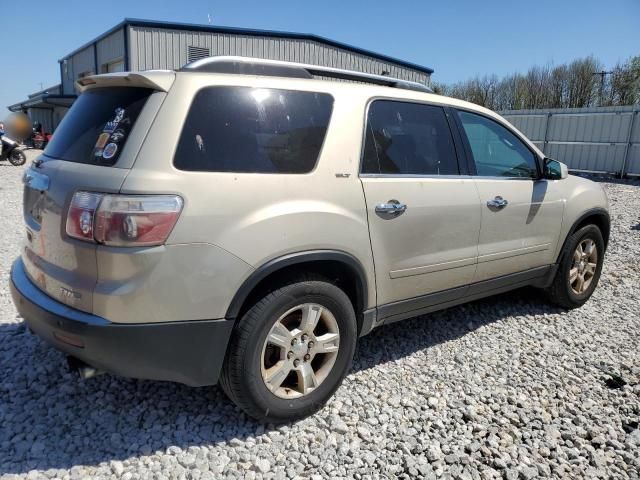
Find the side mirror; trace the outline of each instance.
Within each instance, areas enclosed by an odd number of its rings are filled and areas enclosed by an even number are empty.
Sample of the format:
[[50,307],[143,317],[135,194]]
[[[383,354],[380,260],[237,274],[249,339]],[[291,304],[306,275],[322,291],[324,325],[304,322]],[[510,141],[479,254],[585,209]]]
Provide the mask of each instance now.
[[568,177],[568,169],[567,165],[563,163],[548,157],[544,159],[543,176],[546,179],[555,180],[559,180],[564,179]]

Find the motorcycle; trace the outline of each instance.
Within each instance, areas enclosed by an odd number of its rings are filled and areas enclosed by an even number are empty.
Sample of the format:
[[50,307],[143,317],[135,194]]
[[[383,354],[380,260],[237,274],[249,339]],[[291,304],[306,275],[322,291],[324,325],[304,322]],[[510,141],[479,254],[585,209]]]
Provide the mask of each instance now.
[[52,138],[52,134],[35,132],[31,138],[31,141],[33,148],[43,150],[47,145]]
[[19,147],[19,142],[16,141],[10,138],[5,134],[0,137],[0,140],[2,144],[2,150],[0,153],[0,161],[8,160],[12,165],[16,166],[20,166],[26,163],[26,156],[24,152]]
[[30,142],[32,147],[36,149],[44,149],[52,138],[52,135],[44,130],[42,126],[39,122],[34,122]]

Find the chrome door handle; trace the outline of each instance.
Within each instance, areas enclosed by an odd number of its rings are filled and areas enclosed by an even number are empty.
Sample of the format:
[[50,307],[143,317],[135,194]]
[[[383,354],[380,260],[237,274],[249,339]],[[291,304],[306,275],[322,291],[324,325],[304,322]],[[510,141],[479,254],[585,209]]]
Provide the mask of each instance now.
[[375,209],[376,213],[390,214],[394,215],[398,215],[406,211],[407,205],[399,202],[399,201],[392,199],[385,203],[380,203],[376,205]]
[[497,195],[494,199],[487,201],[487,206],[491,208],[501,209],[507,206],[508,205],[508,201],[502,197]]

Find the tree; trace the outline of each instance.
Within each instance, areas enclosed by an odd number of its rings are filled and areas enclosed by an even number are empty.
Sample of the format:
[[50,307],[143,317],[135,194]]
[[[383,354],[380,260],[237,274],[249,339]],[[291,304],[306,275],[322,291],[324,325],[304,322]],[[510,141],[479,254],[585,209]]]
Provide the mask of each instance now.
[[596,97],[597,87],[597,77],[593,74],[603,69],[602,65],[594,57],[590,56],[583,59],[579,59],[572,62],[568,65],[568,107],[573,108],[578,108],[591,106]]
[[569,63],[556,66],[533,66],[525,74],[517,73],[511,74],[499,79],[496,75],[478,76],[452,85],[434,84],[434,88],[438,93],[469,101],[496,110],[505,110],[551,108],[584,107],[596,105],[628,105],[640,103],[640,55],[616,65],[604,82],[595,72],[603,71],[603,64],[591,55]]
[[608,99],[611,105],[628,105],[640,103],[640,56],[636,56],[628,60],[622,64],[618,63],[614,68],[610,77],[609,86],[609,94]]

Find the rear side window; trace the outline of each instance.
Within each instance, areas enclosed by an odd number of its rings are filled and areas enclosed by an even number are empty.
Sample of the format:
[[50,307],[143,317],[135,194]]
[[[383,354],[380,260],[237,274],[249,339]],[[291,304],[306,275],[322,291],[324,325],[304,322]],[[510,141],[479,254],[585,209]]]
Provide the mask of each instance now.
[[197,92],[187,118],[178,145],[174,160],[175,167],[181,170],[196,171],[262,173],[285,173],[300,174],[310,172],[315,167],[327,130],[334,100],[330,95],[322,93],[243,87],[209,87]]
[[125,87],[109,87],[90,90],[80,95],[54,134],[44,153],[52,158],[81,163],[111,166],[115,164],[140,113],[153,90],[149,89]]
[[446,175],[458,175],[459,171],[453,139],[443,108],[435,106],[395,101],[380,100],[372,102],[368,113],[362,169],[362,173],[385,174]]

